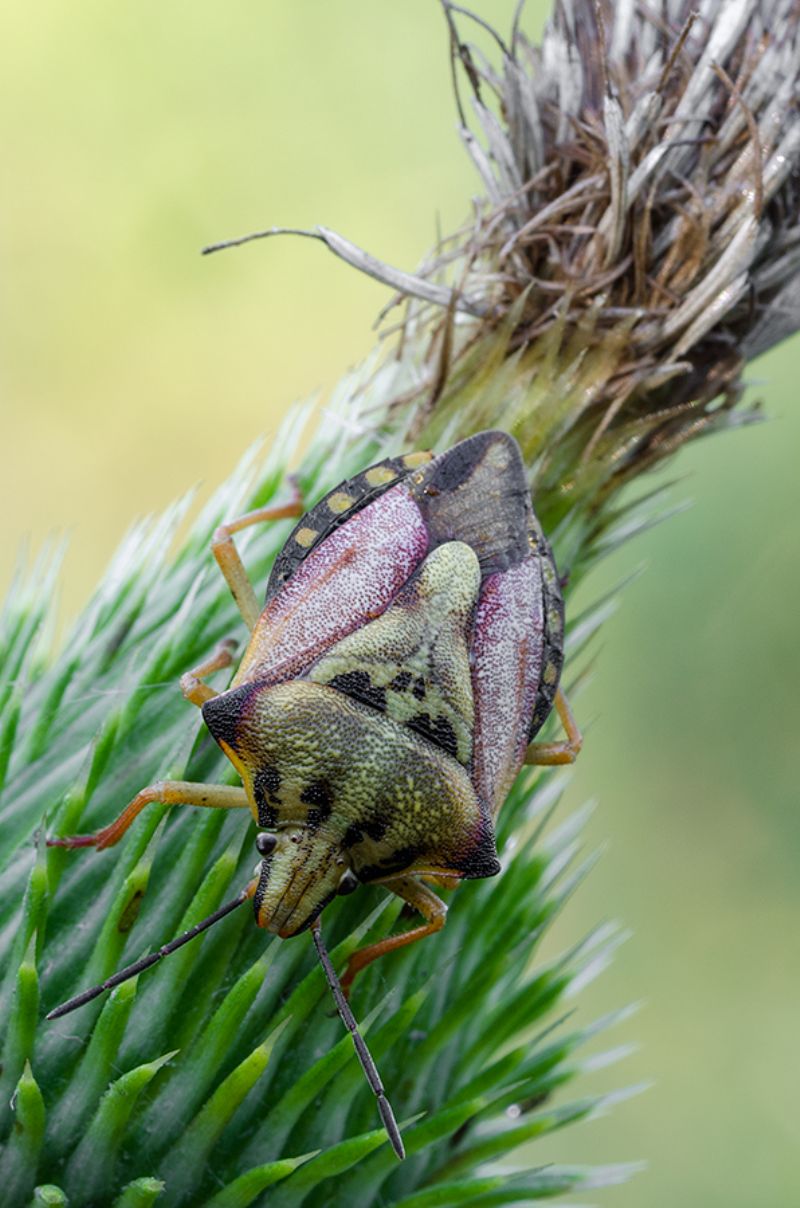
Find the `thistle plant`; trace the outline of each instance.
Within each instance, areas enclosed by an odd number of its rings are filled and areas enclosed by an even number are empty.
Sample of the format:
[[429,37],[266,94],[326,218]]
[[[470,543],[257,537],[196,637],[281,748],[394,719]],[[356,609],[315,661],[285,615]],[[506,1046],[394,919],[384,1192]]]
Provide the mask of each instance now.
[[[280,497],[291,467],[308,503],[369,463],[409,447],[443,448],[484,427],[512,431],[523,451],[539,518],[553,544],[567,594],[567,684],[581,681],[605,602],[577,615],[568,598],[597,560],[658,516],[663,484],[631,485],[693,438],[755,418],[740,402],[745,362],[800,326],[800,11],[792,0],[666,0],[657,11],[635,0],[560,3],[538,49],[516,24],[505,38],[454,5],[445,4],[462,138],[484,190],[467,224],[438,244],[415,275],[392,269],[324,227],[308,233],[395,290],[377,352],[336,390],[302,457],[296,456],[308,409],[291,414],[269,452],[252,451],[203,511],[175,555],[166,554],[188,504],[133,529],[60,652],[49,643],[56,560],[50,553],[14,586],[3,617],[0,752],[1,1181],[4,1204],[143,1205],[427,1205],[519,1203],[618,1181],[629,1168],[579,1166],[549,1166],[547,1135],[608,1105],[632,1087],[587,1097],[579,1085],[588,1045],[626,1013],[578,1026],[567,1018],[579,988],[606,966],[619,935],[605,926],[557,959],[543,963],[538,946],[592,861],[579,855],[582,814],[551,820],[565,781],[559,773],[523,773],[499,819],[502,876],[456,891],[445,931],[378,964],[360,977],[352,1000],[403,1126],[408,1159],[397,1165],[339,1019],[332,1018],[310,942],[267,937],[242,910],[155,968],[56,1023],[41,1022],[43,1012],[199,921],[246,882],[253,859],[253,831],[237,816],[149,807],[117,848],[98,855],[45,848],[44,837],[102,826],[145,784],[166,777],[232,782],[232,772],[177,689],[177,678],[225,637],[241,636],[235,608],[208,555],[209,536],[219,522]],[[365,889],[326,910],[326,932],[338,967],[357,946],[404,924],[382,891]],[[289,527],[276,525],[241,542],[252,577],[262,583]]]

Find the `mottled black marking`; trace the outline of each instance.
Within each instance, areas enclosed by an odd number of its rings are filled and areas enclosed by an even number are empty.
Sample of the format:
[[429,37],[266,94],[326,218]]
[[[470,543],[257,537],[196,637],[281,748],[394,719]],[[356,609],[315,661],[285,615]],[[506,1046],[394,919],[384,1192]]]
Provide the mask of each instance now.
[[318,828],[331,814],[333,806],[333,792],[329,783],[324,778],[310,783],[300,794],[300,801],[310,807],[306,819],[307,826],[313,830]]
[[268,765],[262,768],[257,774],[256,778],[262,790],[267,794],[272,795],[279,791],[281,780],[280,772],[276,767]]
[[406,846],[408,847],[398,849],[389,857],[384,858],[381,863],[402,869],[406,868],[414,862],[420,854],[420,849],[416,846]]
[[404,670],[398,673],[390,683],[389,688],[393,691],[400,693],[404,692],[410,685],[413,677],[410,672]]
[[361,842],[364,836],[362,830],[358,827],[353,825],[349,825],[345,833],[342,841],[344,846],[349,848]]
[[271,856],[262,862],[261,872],[256,890],[253,899],[253,907],[256,920],[258,922],[261,909],[268,885],[272,858]]
[[429,714],[424,713],[418,715],[406,723],[407,726],[447,752],[452,756],[457,758],[458,750],[457,736],[450,722],[445,717],[438,717],[432,720]]
[[384,688],[373,684],[367,672],[360,670],[337,675],[329,682],[329,686],[357,700],[381,711],[386,711],[386,694]]
[[378,864],[365,866],[357,870],[357,875],[362,883],[385,878],[394,874],[404,873],[413,863],[421,853],[418,847],[409,846],[397,850],[390,855],[382,859]]
[[376,842],[380,842],[387,834],[389,827],[389,821],[386,810],[378,808],[366,818],[362,820],[361,825],[362,828],[369,838]]
[[417,701],[423,700],[426,694],[426,687],[424,679],[420,677],[417,677],[414,682],[412,690],[412,694]]
[[278,808],[263,801],[257,802],[258,825],[266,829],[272,829],[277,825],[279,818],[279,813]]
[[501,866],[497,856],[494,834],[485,834],[479,843],[466,859],[462,862],[458,870],[464,879],[480,879],[497,875],[501,870]]
[[237,730],[244,710],[251,693],[250,686],[243,686],[220,694],[203,703],[201,711],[206,725],[218,744],[224,743],[233,750],[238,750]]
[[266,766],[258,771],[254,777],[253,788],[257,811],[259,825],[266,829],[271,829],[278,823],[278,809],[282,804],[281,799],[275,794],[280,785],[280,775],[277,769],[271,766]]

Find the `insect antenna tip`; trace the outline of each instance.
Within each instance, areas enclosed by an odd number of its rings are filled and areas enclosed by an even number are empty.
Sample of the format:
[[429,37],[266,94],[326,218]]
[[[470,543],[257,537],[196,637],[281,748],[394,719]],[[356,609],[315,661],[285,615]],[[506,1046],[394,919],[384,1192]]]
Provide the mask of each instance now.
[[401,1162],[405,1157],[406,1153],[398,1125],[389,1101],[385,1096],[377,1096],[377,1104],[380,1115],[394,1152]]
[[395,1154],[401,1161],[406,1155],[398,1125],[373,1059],[359,1030],[354,1016],[346,998],[323,941],[318,919],[311,927],[312,937],[327,981],[334,998],[340,1018],[351,1036],[359,1062],[369,1085],[375,1096],[380,1116]]

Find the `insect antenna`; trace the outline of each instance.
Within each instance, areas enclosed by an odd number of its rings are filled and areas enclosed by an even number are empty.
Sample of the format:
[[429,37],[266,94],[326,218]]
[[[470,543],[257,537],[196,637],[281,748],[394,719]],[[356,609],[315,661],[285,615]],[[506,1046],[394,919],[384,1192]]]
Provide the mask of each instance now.
[[357,1023],[347,1000],[342,990],[340,983],[322,939],[318,920],[311,928],[312,937],[330,989],[333,995],[340,1018],[351,1035],[357,1056],[370,1087],[375,1095],[379,1112],[393,1149],[398,1159],[402,1160],[405,1156],[405,1150],[399,1129],[376,1066],[363,1038],[359,1032]]
[[90,1001],[105,991],[111,989],[153,965],[179,948],[225,917],[249,898],[252,894],[252,885],[248,885],[239,895],[169,943],[164,945],[156,951],[117,972],[103,982],[75,996],[48,1013],[46,1020],[57,1019]]

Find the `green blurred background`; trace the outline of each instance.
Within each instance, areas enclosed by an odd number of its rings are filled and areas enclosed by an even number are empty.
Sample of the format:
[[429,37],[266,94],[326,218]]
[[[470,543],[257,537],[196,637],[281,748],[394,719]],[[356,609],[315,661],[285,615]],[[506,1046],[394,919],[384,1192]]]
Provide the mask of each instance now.
[[[387,292],[344,267],[316,244],[286,239],[203,260],[197,250],[208,241],[273,224],[328,224],[393,263],[411,269],[434,239],[461,219],[478,184],[456,137],[444,22],[435,0],[282,0],[68,5],[62,0],[7,8],[0,64],[0,103],[5,184],[2,223],[2,581],[6,586],[23,539],[35,549],[53,531],[70,534],[60,606],[74,616],[130,521],[199,483],[201,497],[225,476],[254,437],[271,434],[291,402],[327,389],[374,344],[371,323]],[[602,919],[619,918],[634,933],[610,970],[575,1001],[581,1020],[635,999],[645,1006],[613,1039],[642,1045],[625,1064],[590,1076],[586,1087],[654,1079],[654,1089],[603,1119],[567,1131],[537,1150],[538,1160],[609,1161],[646,1158],[650,1169],[629,1185],[594,1197],[608,1206],[750,1208],[798,1202],[798,829],[793,758],[799,724],[797,470],[800,424],[796,395],[798,341],[751,367],[752,392],[766,401],[770,423],[693,448],[674,468],[688,476],[673,495],[694,500],[693,509],[631,543],[590,584],[596,593],[644,561],[648,568],[606,627],[594,681],[578,702],[590,736],[569,790],[571,804],[598,798],[587,841],[609,848],[555,931],[562,947]],[[507,31],[513,4],[484,2],[477,10]],[[527,28],[537,31],[546,9],[529,4]]]

